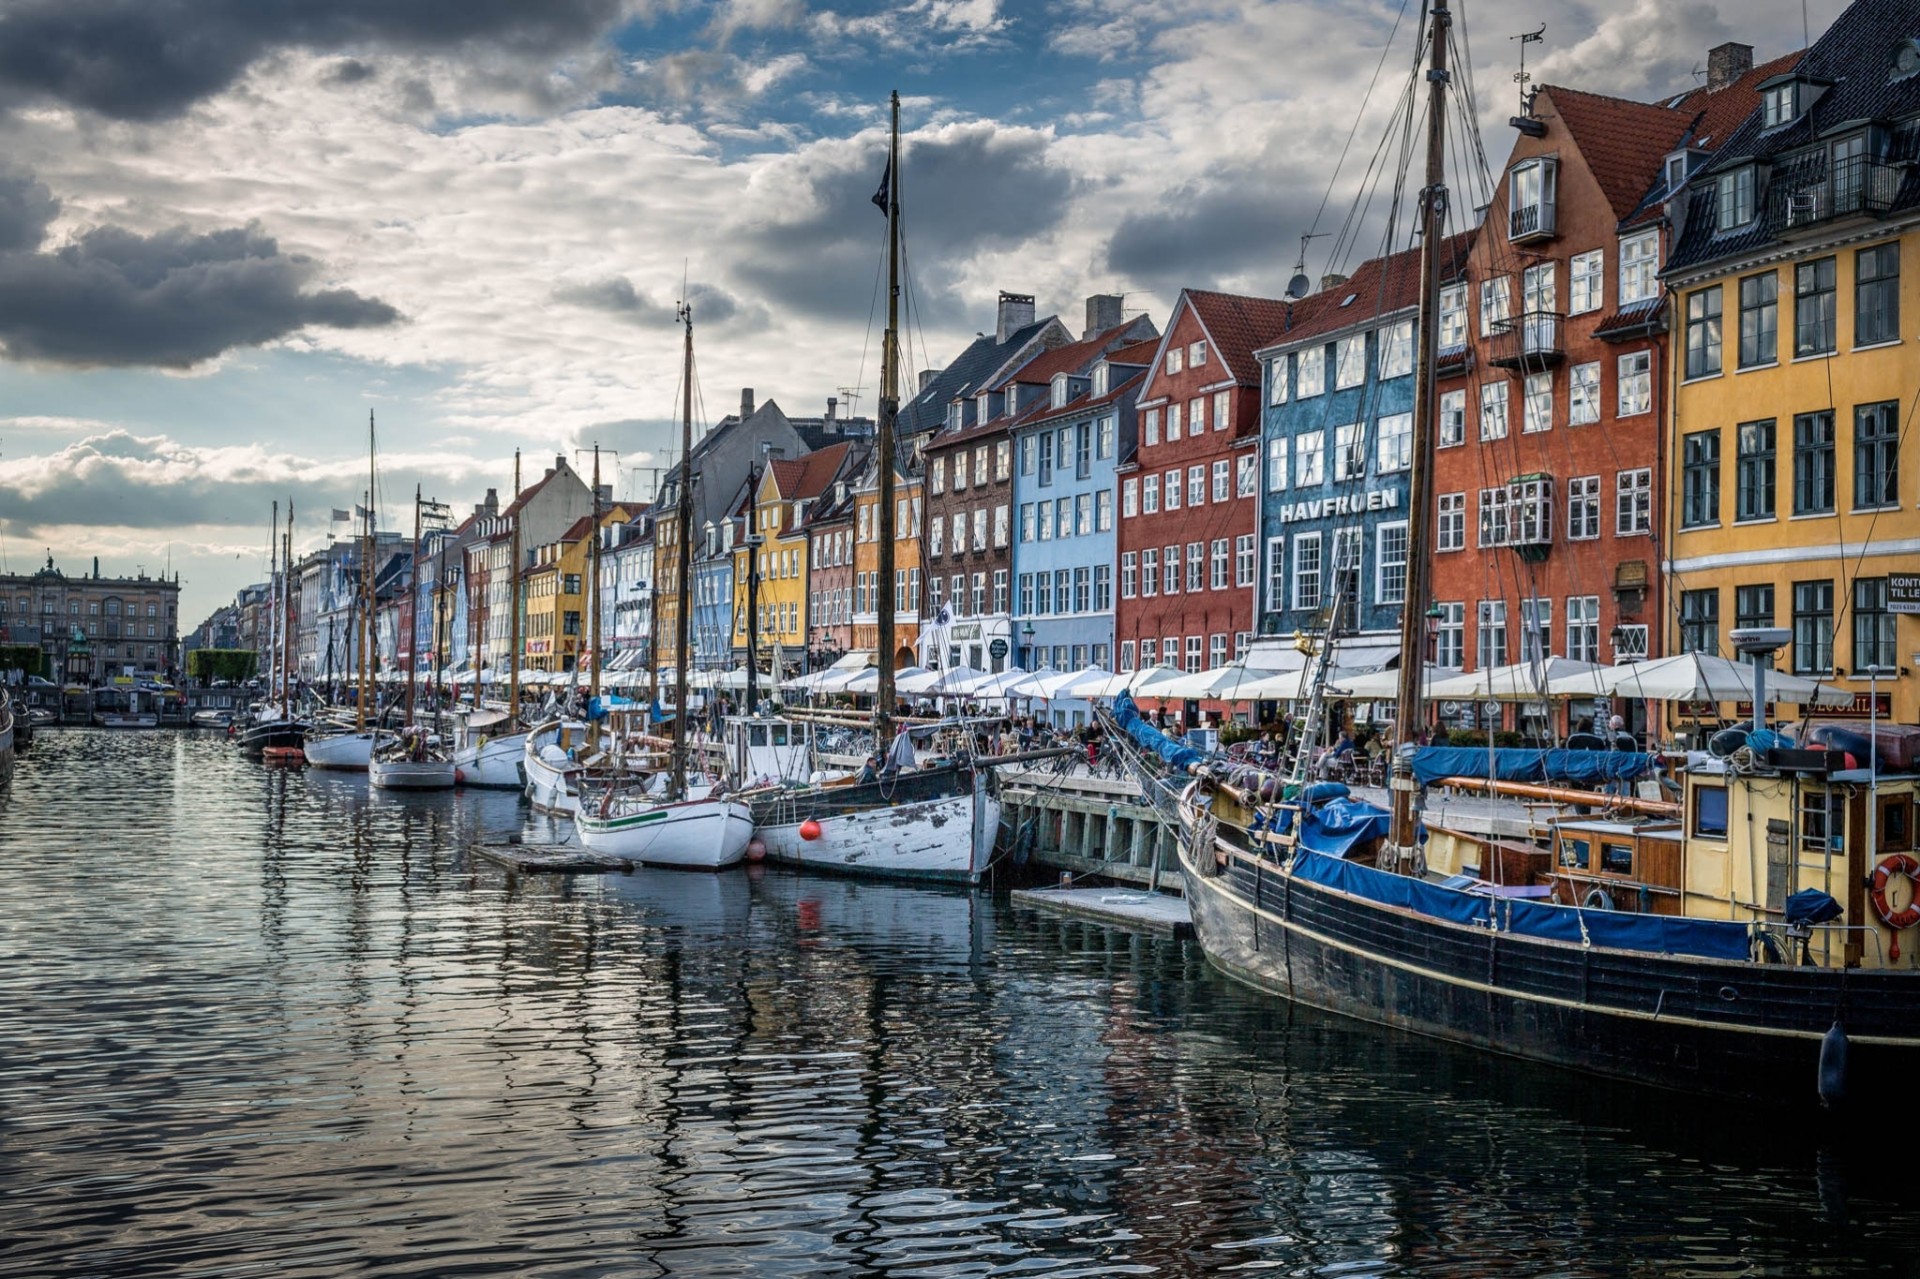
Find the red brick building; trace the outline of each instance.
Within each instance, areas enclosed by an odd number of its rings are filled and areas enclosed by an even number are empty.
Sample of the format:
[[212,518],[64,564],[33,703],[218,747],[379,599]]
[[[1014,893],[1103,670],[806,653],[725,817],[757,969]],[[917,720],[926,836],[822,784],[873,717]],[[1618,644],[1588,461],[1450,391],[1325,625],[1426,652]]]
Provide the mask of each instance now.
[[1259,518],[1260,368],[1252,353],[1282,331],[1286,305],[1281,301],[1185,289],[1173,311],[1138,400],[1138,446],[1119,466],[1118,552],[1120,567],[1115,633],[1121,670],[1163,662],[1192,672],[1222,666],[1252,646]]
[[[1749,49],[1735,45],[1713,50],[1708,87],[1650,105],[1549,86],[1538,91],[1469,259],[1467,282],[1443,289],[1438,327],[1442,356],[1432,535],[1435,654],[1441,664],[1474,670],[1523,660],[1536,651],[1603,663],[1657,655],[1662,599],[1659,495],[1664,491],[1661,433],[1670,381],[1665,296],[1659,277],[1669,239],[1668,195],[1758,102],[1753,86],[1792,59],[1753,69]],[[1454,705],[1448,722],[1471,723],[1473,708]]]

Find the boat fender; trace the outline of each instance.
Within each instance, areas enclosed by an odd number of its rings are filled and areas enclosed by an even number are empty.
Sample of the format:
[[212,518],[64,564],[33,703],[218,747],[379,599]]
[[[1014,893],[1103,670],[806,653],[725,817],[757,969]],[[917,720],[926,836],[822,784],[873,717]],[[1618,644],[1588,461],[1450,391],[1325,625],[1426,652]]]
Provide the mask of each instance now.
[[[1895,853],[1881,860],[1875,868],[1870,881],[1870,893],[1875,912],[1895,935],[1889,950],[1889,959],[1900,959],[1899,933],[1920,923],[1920,860],[1907,853]],[[1885,891],[1896,874],[1908,879],[1912,892],[1907,905],[1897,911],[1891,908]]]
[[1818,1062],[1818,1094],[1823,1105],[1830,1108],[1839,1106],[1846,1100],[1849,1042],[1840,1021],[1836,1020],[1823,1037]]
[[1602,888],[1596,887],[1589,891],[1582,902],[1583,908],[1611,911],[1616,910],[1616,904],[1612,896]]
[[816,819],[810,818],[800,824],[799,833],[802,839],[808,842],[820,840],[822,833],[822,826]]

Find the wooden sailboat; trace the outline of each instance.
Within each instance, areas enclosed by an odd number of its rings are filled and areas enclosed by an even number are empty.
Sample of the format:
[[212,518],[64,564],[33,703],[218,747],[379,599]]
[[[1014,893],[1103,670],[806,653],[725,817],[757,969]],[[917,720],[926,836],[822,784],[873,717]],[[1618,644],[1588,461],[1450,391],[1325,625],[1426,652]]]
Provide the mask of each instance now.
[[419,654],[417,609],[421,538],[422,494],[416,485],[412,558],[414,578],[409,586],[414,606],[407,611],[410,626],[404,724],[398,735],[376,743],[368,768],[370,783],[376,788],[414,790],[452,790],[456,783],[455,763],[436,737],[415,720]]
[[358,632],[354,721],[351,727],[338,723],[316,727],[308,733],[305,747],[309,765],[322,770],[367,772],[378,732],[369,722],[369,705],[372,687],[369,674],[371,622],[374,600],[375,529],[374,525],[375,461],[375,418],[369,410],[369,483],[364,514],[354,615]]
[[276,537],[272,545],[270,575],[270,612],[272,628],[264,699],[238,737],[239,749],[251,758],[263,758],[268,749],[300,751],[310,724],[294,712],[295,682],[292,669],[291,550],[294,510],[290,499],[284,536],[279,533],[278,502],[274,503],[273,520]]
[[[507,708],[504,712],[485,706],[483,682],[477,684],[474,710],[459,721],[453,758],[461,786],[494,789],[519,789],[528,784],[524,761],[530,735],[520,722],[518,670],[520,594],[517,586],[520,554],[519,511],[512,512],[511,553],[515,583],[511,593],[513,614],[510,620],[509,691]],[[519,454],[515,453],[514,500],[518,501],[520,480]]]
[[[676,705],[669,770],[664,780],[626,772],[617,752],[607,775],[581,777],[576,825],[584,846],[645,864],[692,869],[720,869],[739,863],[754,832],[751,808],[709,786],[689,787],[687,759],[691,594],[693,332],[691,303],[681,302],[678,315],[684,327],[682,473],[677,504],[676,641]],[[593,589],[597,592],[599,467],[596,448]],[[591,689],[598,693],[598,607],[592,608],[594,645]],[[598,747],[597,722],[590,730],[589,752]]]

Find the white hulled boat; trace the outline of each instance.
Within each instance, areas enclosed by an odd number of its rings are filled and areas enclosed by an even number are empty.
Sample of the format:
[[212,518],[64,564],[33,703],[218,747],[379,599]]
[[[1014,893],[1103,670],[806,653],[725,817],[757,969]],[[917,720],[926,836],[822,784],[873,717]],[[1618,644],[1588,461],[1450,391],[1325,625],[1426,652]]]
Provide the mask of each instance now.
[[453,758],[459,783],[466,787],[517,789],[524,784],[523,759],[529,734],[525,732],[490,733],[486,731],[511,724],[509,714],[494,710],[477,710],[459,720]]
[[396,737],[386,737],[374,751],[368,766],[369,782],[376,788],[403,790],[452,790],[456,783],[454,763],[421,726],[409,726]]
[[525,734],[521,760],[527,797],[537,811],[571,817],[578,811],[577,783],[582,769],[569,750],[583,735],[585,726],[577,721],[554,720],[540,725]]

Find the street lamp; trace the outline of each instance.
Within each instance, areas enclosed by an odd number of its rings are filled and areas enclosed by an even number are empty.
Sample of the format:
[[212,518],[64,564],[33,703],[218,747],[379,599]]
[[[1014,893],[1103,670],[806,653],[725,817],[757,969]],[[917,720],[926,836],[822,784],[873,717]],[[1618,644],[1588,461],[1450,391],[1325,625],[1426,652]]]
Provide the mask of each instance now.
[[1037,664],[1034,659],[1033,644],[1035,630],[1030,619],[1025,621],[1022,627],[1021,634],[1026,652],[1027,666],[1029,670],[1037,669]]

